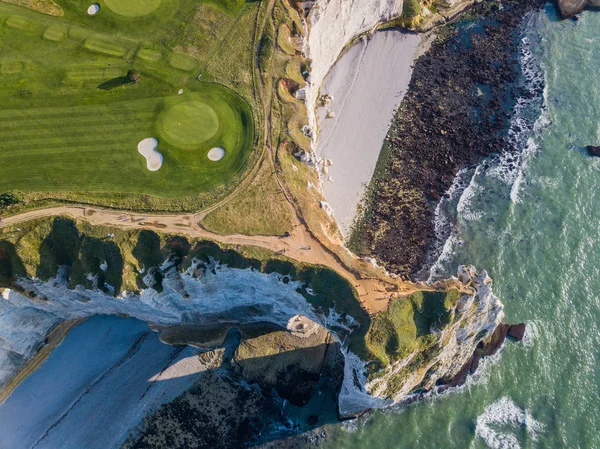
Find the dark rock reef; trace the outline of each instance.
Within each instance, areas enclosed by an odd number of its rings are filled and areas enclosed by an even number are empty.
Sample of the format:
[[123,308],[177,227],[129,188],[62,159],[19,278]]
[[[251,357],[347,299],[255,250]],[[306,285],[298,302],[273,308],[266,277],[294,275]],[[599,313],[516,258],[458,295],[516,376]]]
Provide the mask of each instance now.
[[[229,332],[221,348],[198,354],[201,358],[212,363],[212,369],[207,370],[191,389],[175,400],[166,404],[149,416],[123,447],[129,449],[178,449],[234,449],[268,443],[309,431],[319,425],[337,421],[337,399],[343,379],[344,359],[338,342],[322,326],[299,316],[294,330],[274,329],[271,324],[242,326]],[[182,332],[193,341],[203,340],[205,333],[188,327]]]
[[409,89],[388,134],[366,202],[364,217],[356,226],[349,246],[363,256],[374,256],[388,269],[405,277],[414,276],[424,265],[427,255],[435,246],[434,217],[436,205],[449,188],[460,168],[472,166],[487,156],[507,150],[506,138],[512,112],[518,97],[528,94],[521,86],[522,73],[518,58],[521,25],[526,14],[543,6],[543,1],[508,0],[501,3],[486,1],[475,5],[454,23],[441,28],[429,51],[416,61]]
[[600,157],[600,146],[594,146],[590,145],[585,147],[588,153],[588,155],[596,157]]

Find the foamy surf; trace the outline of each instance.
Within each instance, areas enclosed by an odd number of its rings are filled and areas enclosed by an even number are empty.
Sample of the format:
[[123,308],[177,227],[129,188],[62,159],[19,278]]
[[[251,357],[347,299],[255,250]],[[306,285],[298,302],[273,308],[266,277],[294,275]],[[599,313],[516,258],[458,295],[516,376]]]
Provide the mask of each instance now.
[[536,439],[538,434],[545,430],[545,425],[533,418],[528,410],[520,408],[509,397],[503,397],[485,408],[484,412],[476,419],[476,435],[485,441],[487,446],[493,449],[521,449],[521,442],[515,434],[518,429],[524,428],[528,436]]
[[[526,182],[526,164],[539,149],[537,138],[548,124],[546,76],[539,51],[540,46],[540,37],[537,33],[538,28],[535,23],[540,17],[533,13],[524,25],[524,35],[520,42],[519,57],[523,78],[522,85],[525,95],[517,99],[509,128],[506,147],[504,152],[483,162],[477,166],[468,183],[465,183],[465,169],[459,172],[447,196],[454,200],[443,199],[438,205],[435,216],[436,246],[432,253],[438,257],[431,263],[427,263],[424,269],[429,271],[427,281],[432,282],[441,278],[448,274],[448,267],[452,265],[456,250],[462,243],[460,232],[461,228],[467,226],[469,221],[477,221],[483,219],[486,214],[486,199],[509,187],[510,202],[514,204],[521,202],[519,195],[522,187]],[[448,204],[456,204],[454,211],[448,208]],[[459,194],[458,202],[454,199]],[[444,241],[439,238],[445,236]]]

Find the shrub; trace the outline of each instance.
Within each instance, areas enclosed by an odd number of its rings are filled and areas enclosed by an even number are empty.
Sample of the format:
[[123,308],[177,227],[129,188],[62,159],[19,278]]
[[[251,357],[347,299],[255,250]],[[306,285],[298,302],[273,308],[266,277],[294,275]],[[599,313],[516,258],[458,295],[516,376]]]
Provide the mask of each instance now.
[[14,205],[21,203],[23,200],[23,195],[18,192],[8,192],[0,194],[0,210],[8,207]]
[[406,18],[413,18],[419,15],[420,13],[421,8],[421,4],[420,0],[405,0],[405,2],[403,8],[403,17]]
[[268,25],[264,35],[260,42],[259,55],[259,67],[262,73],[267,71],[269,67],[271,59],[273,55],[274,49],[274,42],[272,28],[270,25]]

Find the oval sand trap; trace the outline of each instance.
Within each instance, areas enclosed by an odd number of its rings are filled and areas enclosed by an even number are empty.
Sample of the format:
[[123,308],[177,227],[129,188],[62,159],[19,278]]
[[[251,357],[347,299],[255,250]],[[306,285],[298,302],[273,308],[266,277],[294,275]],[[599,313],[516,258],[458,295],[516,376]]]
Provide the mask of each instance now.
[[139,142],[138,147],[138,152],[146,158],[147,166],[148,170],[152,171],[156,171],[160,169],[162,165],[163,161],[163,157],[161,153],[156,150],[158,143],[157,139],[149,137]]
[[90,15],[94,15],[98,13],[100,9],[100,5],[96,3],[90,5],[87,11],[88,14]]
[[200,145],[215,136],[219,129],[219,119],[215,111],[208,105],[200,101],[187,101],[173,106],[161,113],[158,120],[158,128],[161,132],[162,137],[170,144],[178,148],[185,149],[195,149]]
[[218,161],[222,159],[225,155],[225,151],[224,149],[219,147],[216,147],[211,149],[208,153],[208,159],[212,161]]
[[161,0],[104,0],[106,6],[115,13],[122,16],[131,17],[140,17],[153,13],[161,4]]

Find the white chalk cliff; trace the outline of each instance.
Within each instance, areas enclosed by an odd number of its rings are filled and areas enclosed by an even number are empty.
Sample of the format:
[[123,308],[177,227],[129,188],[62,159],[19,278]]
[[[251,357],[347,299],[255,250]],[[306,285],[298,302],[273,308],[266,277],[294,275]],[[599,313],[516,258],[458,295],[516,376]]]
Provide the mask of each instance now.
[[[277,274],[265,274],[249,269],[232,269],[216,264],[203,268],[204,264],[195,262],[190,269],[182,273],[170,266],[162,266],[165,277],[162,293],[149,287],[138,294],[124,292],[115,297],[98,290],[91,290],[80,287],[71,290],[63,273],[59,272],[55,278],[45,282],[33,279],[19,279],[19,283],[26,291],[36,293],[33,299],[13,290],[5,289],[0,299],[0,387],[5,384],[42,345],[48,331],[61,320],[88,317],[99,314],[131,316],[155,325],[237,323],[269,322],[289,328],[301,315],[325,327],[342,341],[358,327],[354,318],[331,309],[326,316],[314,309],[297,290],[310,287],[299,282],[286,282]],[[503,305],[492,292],[490,279],[484,271],[478,275],[473,267],[460,267],[459,281],[476,289],[475,295],[463,295],[458,302],[451,322],[441,331],[437,340],[440,350],[438,354],[428,359],[426,365],[414,370],[410,366],[411,359],[418,353],[389,365],[373,379],[365,371],[365,361],[344,348],[345,364],[343,385],[339,395],[339,412],[341,417],[351,417],[373,408],[382,408],[398,402],[415,389],[432,389],[439,378],[453,377],[471,357],[479,342],[489,337],[503,318]]]
[[307,43],[307,57],[312,60],[309,86],[306,90],[306,98],[309,116],[309,124],[312,129],[316,129],[316,118],[314,112],[320,87],[331,67],[335,62],[346,45],[356,36],[374,29],[380,24],[398,17],[402,14],[403,0],[318,0],[314,2],[305,2],[312,5],[307,21],[309,28]]

